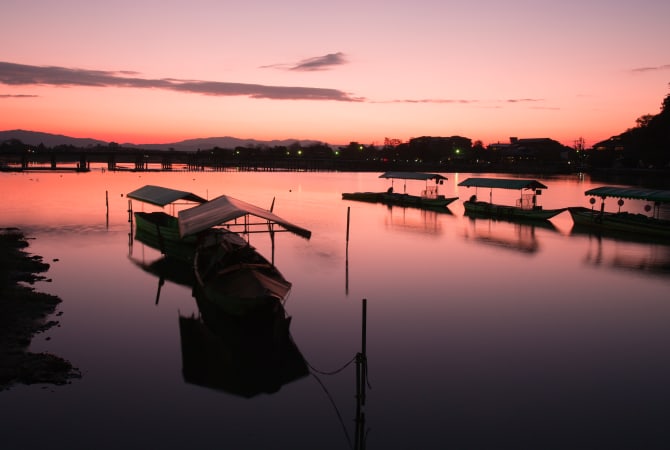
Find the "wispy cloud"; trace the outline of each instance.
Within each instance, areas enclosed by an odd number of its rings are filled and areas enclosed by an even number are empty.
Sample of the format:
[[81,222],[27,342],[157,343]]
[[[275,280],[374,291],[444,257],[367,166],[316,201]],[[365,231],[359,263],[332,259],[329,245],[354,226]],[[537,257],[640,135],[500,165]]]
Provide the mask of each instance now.
[[523,98],[517,99],[493,100],[461,99],[445,99],[437,98],[433,99],[427,98],[429,99],[397,99],[386,101],[378,101],[374,103],[421,103],[444,104],[475,104],[498,103],[527,103],[544,102],[544,99]]
[[304,59],[296,63],[283,63],[261,66],[261,68],[273,68],[294,71],[318,71],[330,69],[334,66],[344,65],[348,63],[345,54],[341,52],[337,52],[321,56]]
[[545,100],[543,99],[523,98],[519,99],[508,99],[504,101],[507,103],[529,103],[542,102]]
[[311,71],[324,70],[334,66],[342,65],[347,63],[345,56],[342,52],[337,52],[318,57],[309,58],[301,61],[292,67],[290,70],[297,71]]
[[215,96],[245,96],[257,99],[296,100],[319,100],[356,102],[364,100],[340,90],[324,88],[285,86],[276,86],[228,82],[172,79],[172,78],[155,79],[139,77],[136,72],[124,71],[105,71],[49,66],[32,66],[0,61],[0,84],[15,86],[26,85],[106,87],[153,89],[161,89]]
[[407,103],[418,104],[422,103],[445,104],[464,104],[477,103],[479,100],[453,99],[393,99],[395,100],[381,101],[377,101],[373,103]]
[[653,67],[644,67],[636,68],[632,69],[632,72],[637,73],[649,72],[662,71],[670,70],[670,64],[666,64],[664,65]]
[[25,94],[0,94],[0,99],[13,98],[33,98],[38,97],[37,95]]

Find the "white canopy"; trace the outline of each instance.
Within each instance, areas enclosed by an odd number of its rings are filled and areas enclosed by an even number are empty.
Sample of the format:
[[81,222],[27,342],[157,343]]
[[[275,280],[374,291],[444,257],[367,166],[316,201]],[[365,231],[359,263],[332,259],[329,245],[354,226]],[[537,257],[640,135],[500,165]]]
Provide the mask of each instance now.
[[252,215],[266,220],[272,224],[276,224],[291,232],[308,239],[312,236],[310,231],[289,222],[269,211],[259,207],[231,197],[223,195],[205,203],[179,212],[178,214],[179,232],[182,237],[198,233],[214,226],[221,225],[246,215]]

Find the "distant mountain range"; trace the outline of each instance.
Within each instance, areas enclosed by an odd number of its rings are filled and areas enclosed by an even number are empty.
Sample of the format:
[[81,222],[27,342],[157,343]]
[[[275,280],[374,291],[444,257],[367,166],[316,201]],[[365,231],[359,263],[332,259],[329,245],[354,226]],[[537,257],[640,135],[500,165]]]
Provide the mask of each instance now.
[[[217,137],[190,139],[172,143],[156,144],[148,144],[118,143],[124,147],[135,147],[147,149],[164,150],[195,151],[199,149],[210,149],[215,147],[226,148],[264,146],[270,147],[281,146],[289,146],[297,142],[304,147],[322,142],[311,140],[301,140],[293,139],[264,141],[252,139],[242,139],[226,136],[224,137]],[[53,147],[63,145],[69,145],[80,148],[95,146],[107,146],[110,142],[86,138],[76,138],[63,135],[23,130],[0,131],[0,142],[15,139],[19,140],[24,144],[36,146],[42,144],[47,147]]]

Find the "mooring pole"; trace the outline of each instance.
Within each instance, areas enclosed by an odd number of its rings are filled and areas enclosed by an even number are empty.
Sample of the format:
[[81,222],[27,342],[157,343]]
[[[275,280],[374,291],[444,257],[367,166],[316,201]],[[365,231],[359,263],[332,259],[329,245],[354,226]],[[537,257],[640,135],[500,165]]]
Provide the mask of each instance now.
[[129,235],[129,246],[132,247],[133,239],[133,217],[132,204],[132,200],[128,198],[128,221],[130,225],[129,230],[128,237]]
[[350,230],[350,207],[351,206],[347,207],[347,214],[346,233],[346,237],[347,249],[348,247]]
[[355,421],[356,425],[355,434],[354,450],[361,450],[365,448],[365,411],[364,411],[367,374],[366,343],[367,299],[362,299],[362,332],[361,351],[356,356],[356,417]]
[[364,405],[366,396],[365,394],[366,388],[365,390],[367,376],[366,371],[367,367],[366,346],[366,337],[367,306],[367,299],[363,298],[362,301],[362,327],[361,358],[362,362],[361,367],[361,404]]

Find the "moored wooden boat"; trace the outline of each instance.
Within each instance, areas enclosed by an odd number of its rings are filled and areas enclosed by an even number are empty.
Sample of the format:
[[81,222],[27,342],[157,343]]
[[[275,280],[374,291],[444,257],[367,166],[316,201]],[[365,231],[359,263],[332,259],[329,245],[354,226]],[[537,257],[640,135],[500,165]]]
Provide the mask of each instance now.
[[[487,178],[476,178],[469,178],[458,184],[460,186],[491,189],[488,202],[478,200],[476,193],[463,203],[466,214],[503,218],[512,220],[516,219],[531,220],[547,220],[567,210],[567,208],[545,209],[539,204],[538,197],[547,186],[535,180]],[[492,190],[497,189],[505,189],[520,190],[521,194],[515,205],[504,205],[492,203]],[[526,194],[522,191],[531,191]]]
[[[585,195],[590,196],[591,206],[596,203],[595,197],[601,198],[600,210],[583,207],[570,207],[569,211],[575,226],[584,227],[600,231],[649,236],[665,238],[670,238],[670,220],[660,218],[660,208],[665,203],[670,203],[670,191],[646,189],[642,188],[626,188],[606,186],[585,190]],[[651,202],[644,208],[650,215],[632,213],[619,210],[624,203],[623,199],[630,199]],[[618,198],[619,211],[615,212],[605,211],[605,202],[606,198]]]
[[[174,205],[177,201],[182,200],[199,203],[197,205],[181,210],[175,215],[168,214],[162,211],[150,212],[134,212],[136,240],[159,250],[164,254],[187,260],[192,262],[197,246],[210,245],[222,242],[222,233],[234,229],[243,233],[288,231],[305,238],[309,239],[311,232],[290,222],[267,210],[234,198],[224,195],[208,201],[192,193],[156,186],[149,185],[127,194],[129,198],[160,206]],[[259,222],[250,222],[250,215],[263,220]],[[245,219],[238,222],[241,217]]]
[[[196,288],[210,301],[214,303],[225,312],[237,316],[244,316],[275,308],[277,304],[283,304],[292,286],[291,282],[285,279],[279,270],[259,253],[250,244],[241,245],[235,240],[228,243],[197,248],[194,260],[194,272],[196,280]],[[234,233],[230,233],[231,237],[238,236]]]
[[[135,238],[143,243],[159,250],[164,254],[170,254],[176,257],[190,259],[198,240],[198,236],[194,235],[181,237],[179,229],[178,219],[175,215],[162,211],[145,212],[136,210],[133,214],[135,229]],[[205,199],[193,193],[154,185],[146,185],[127,194],[128,198],[163,208],[167,206],[175,207],[178,202],[182,201],[190,206],[205,203]]]
[[[382,173],[379,178],[392,179],[392,185],[387,191],[381,192],[363,192],[343,193],[342,198],[346,200],[352,200],[372,202],[378,202],[387,204],[425,208],[445,208],[451,203],[458,199],[458,197],[447,197],[439,193],[439,187],[447,178],[441,175],[433,173],[411,172],[393,172]],[[419,195],[408,194],[406,190],[406,180],[418,180],[427,182],[424,188]],[[395,192],[394,181],[398,179],[404,180],[403,193]],[[429,181],[434,182],[429,185]]]

